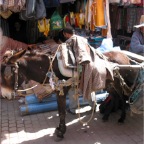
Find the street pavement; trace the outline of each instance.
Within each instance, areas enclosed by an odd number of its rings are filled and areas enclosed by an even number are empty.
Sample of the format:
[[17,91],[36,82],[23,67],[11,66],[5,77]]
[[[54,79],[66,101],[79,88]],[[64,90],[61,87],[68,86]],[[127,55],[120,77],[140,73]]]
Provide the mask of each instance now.
[[[58,142],[55,141],[54,131],[59,122],[59,119],[57,111],[54,111],[36,114],[23,116],[20,113],[19,108],[19,104],[18,100],[12,100],[0,99],[0,136],[1,138],[0,143],[3,144],[57,144],[55,143],[64,144],[144,144],[144,132],[143,134],[144,127],[143,122],[144,118],[143,115],[139,115],[133,114],[133,116],[129,110],[127,110],[127,116],[124,124],[118,124],[117,121],[120,116],[120,111],[111,114],[108,122],[102,122],[102,116],[99,112],[97,106],[97,110],[94,114],[91,120],[87,125],[83,125],[82,121],[88,121],[91,116],[91,112],[89,111],[81,114],[80,117],[77,115],[72,115],[68,113],[66,116],[67,131],[63,140]],[[86,110],[90,107],[88,105],[82,109]],[[81,118],[81,122],[79,121]]]

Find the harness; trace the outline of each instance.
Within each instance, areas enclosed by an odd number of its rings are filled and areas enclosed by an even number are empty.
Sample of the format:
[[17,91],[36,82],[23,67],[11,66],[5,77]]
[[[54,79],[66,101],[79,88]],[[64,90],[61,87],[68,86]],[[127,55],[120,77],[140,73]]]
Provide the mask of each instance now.
[[[63,95],[64,94],[63,91],[63,87],[65,86],[69,86],[71,85],[76,81],[72,79],[74,78],[71,78],[66,81],[64,80],[59,80],[58,77],[57,78],[54,72],[53,73],[53,68],[52,66],[55,59],[58,51],[59,51],[60,46],[59,46],[56,51],[54,55],[55,56],[49,55],[48,54],[48,58],[50,62],[50,63],[49,67],[42,84],[41,84],[44,88],[46,85],[45,83],[47,79],[49,76],[49,84],[53,90],[55,90],[60,91],[59,95]],[[6,65],[5,63],[5,66],[10,66],[12,70],[14,73],[14,89],[12,93],[11,94],[11,95],[13,99],[18,95],[17,92],[21,92],[26,91],[33,89],[39,85],[35,85],[29,88],[23,90],[19,90],[18,87],[18,82],[19,78],[18,80],[19,74],[19,66],[18,62],[14,62],[16,63]],[[9,56],[3,59],[3,62],[6,63],[9,58],[13,55],[13,51]],[[45,96],[43,95],[39,98],[41,99]]]

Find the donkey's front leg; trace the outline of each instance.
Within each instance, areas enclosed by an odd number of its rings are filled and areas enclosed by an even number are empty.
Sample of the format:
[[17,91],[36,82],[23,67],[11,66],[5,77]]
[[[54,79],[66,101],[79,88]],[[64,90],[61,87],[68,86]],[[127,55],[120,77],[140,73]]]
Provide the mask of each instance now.
[[58,110],[60,121],[59,126],[56,128],[55,133],[58,139],[56,140],[60,140],[64,138],[64,135],[66,131],[65,119],[66,115],[66,93],[63,95],[62,96],[57,93],[57,98]]

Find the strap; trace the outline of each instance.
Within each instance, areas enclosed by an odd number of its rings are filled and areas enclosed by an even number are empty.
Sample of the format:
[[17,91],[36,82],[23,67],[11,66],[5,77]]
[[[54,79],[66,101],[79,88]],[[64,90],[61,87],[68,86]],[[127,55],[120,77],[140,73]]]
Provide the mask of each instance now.
[[53,57],[52,58],[51,62],[50,60],[50,65],[47,72],[44,80],[42,85],[44,85],[46,81],[47,77],[47,74],[51,68],[52,72],[53,71],[52,66],[54,60],[58,51],[60,47],[60,45],[59,45]]

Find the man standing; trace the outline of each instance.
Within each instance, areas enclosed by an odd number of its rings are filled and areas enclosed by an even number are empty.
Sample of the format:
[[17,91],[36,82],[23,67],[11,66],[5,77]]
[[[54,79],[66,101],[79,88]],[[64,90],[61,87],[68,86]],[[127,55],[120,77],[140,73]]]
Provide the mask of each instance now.
[[129,51],[140,55],[144,56],[144,15],[142,15],[140,19],[140,24],[133,27],[136,27],[137,29],[133,34],[131,40],[130,46],[130,50]]

